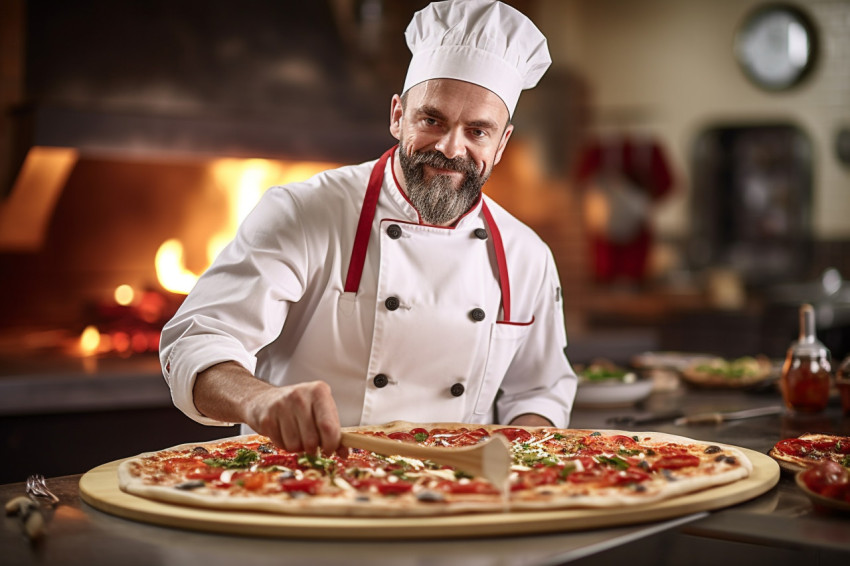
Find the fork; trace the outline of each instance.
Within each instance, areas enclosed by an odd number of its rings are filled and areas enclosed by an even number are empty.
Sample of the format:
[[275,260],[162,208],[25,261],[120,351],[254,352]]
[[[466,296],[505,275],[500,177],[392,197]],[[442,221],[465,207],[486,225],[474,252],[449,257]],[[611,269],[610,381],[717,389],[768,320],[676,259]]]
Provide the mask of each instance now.
[[46,503],[51,507],[59,503],[59,498],[47,488],[46,481],[43,475],[39,474],[35,474],[28,477],[26,484],[26,493],[32,497],[46,500]]

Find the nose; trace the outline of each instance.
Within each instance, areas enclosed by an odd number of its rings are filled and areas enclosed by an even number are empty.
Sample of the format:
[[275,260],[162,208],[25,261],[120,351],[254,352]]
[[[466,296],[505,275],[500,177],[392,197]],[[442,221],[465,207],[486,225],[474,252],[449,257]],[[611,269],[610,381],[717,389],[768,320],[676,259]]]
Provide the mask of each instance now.
[[451,159],[465,155],[465,148],[462,135],[460,131],[454,129],[450,129],[443,134],[434,147],[446,157]]

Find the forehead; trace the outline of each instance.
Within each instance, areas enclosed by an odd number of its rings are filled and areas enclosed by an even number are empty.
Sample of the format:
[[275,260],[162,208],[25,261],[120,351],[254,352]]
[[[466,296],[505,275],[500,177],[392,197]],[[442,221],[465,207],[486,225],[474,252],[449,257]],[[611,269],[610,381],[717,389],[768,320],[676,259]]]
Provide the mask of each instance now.
[[413,111],[426,107],[436,109],[448,117],[466,122],[472,122],[491,121],[500,125],[507,124],[509,117],[508,110],[502,99],[491,91],[478,85],[464,81],[452,79],[432,79],[418,84],[410,88],[407,95],[407,108]]

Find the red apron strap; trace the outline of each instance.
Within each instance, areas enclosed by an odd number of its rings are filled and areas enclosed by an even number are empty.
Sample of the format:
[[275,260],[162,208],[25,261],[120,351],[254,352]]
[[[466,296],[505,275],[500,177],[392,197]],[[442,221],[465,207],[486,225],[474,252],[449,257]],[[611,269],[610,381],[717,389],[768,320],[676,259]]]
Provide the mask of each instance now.
[[[356,293],[358,291],[367,252],[371,230],[383,181],[386,164],[395,147],[386,151],[373,167],[367,187],[357,227],[345,284],[344,291]],[[485,202],[482,202],[482,210],[492,238],[498,267],[501,290],[504,322],[510,322],[510,290],[505,252],[499,230]]]
[[487,206],[486,201],[482,201],[482,210],[492,238],[499,274],[499,278],[501,289],[503,312],[503,322],[510,322],[510,288],[506,258],[503,244],[500,232]]
[[395,147],[386,151],[376,163],[371,173],[360,214],[345,284],[344,292],[354,292],[358,291],[366,256],[372,226],[377,206],[378,199],[383,181],[386,164]]

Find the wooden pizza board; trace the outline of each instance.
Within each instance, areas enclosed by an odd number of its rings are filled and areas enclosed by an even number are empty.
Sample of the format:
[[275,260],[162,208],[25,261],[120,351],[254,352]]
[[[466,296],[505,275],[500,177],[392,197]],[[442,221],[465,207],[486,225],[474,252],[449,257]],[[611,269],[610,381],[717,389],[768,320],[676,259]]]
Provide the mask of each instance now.
[[747,478],[725,485],[651,504],[608,508],[592,508],[430,516],[426,517],[334,517],[272,514],[260,512],[228,511],[183,506],[159,502],[124,493],[119,489],[117,469],[121,461],[104,464],[84,474],[80,482],[80,494],[83,501],[104,512],[125,518],[165,526],[212,532],[258,536],[322,539],[358,539],[451,538],[516,535],[585,530],[658,521],[730,506],[752,499],[770,490],[779,480],[781,470],[774,460],[763,454],[739,447],[753,463],[753,473]]

